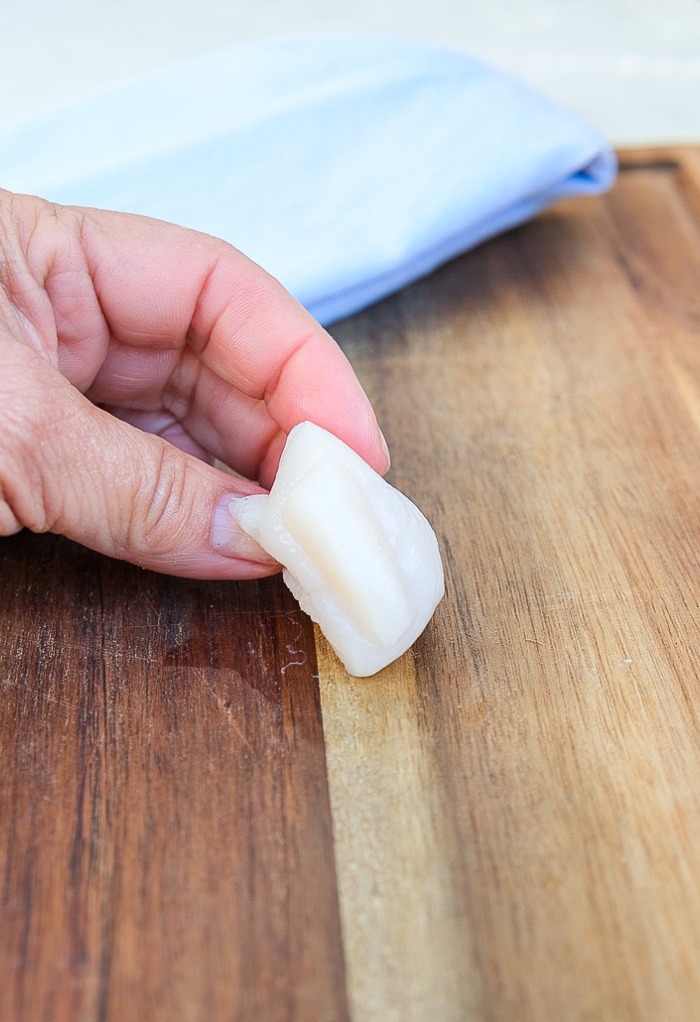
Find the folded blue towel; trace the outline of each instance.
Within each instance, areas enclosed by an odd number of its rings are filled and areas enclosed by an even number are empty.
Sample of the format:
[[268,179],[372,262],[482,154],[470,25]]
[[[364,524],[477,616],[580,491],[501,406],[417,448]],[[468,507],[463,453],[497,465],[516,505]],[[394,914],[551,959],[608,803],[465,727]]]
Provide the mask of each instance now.
[[599,191],[612,184],[615,158],[590,126],[505,74],[462,54],[408,40],[381,36],[283,38],[250,43],[179,62],[0,130],[0,184],[12,190],[36,193],[55,201],[131,211],[173,221],[225,238],[273,273],[321,321],[328,324],[390,293],[488,237],[524,221],[561,196]]

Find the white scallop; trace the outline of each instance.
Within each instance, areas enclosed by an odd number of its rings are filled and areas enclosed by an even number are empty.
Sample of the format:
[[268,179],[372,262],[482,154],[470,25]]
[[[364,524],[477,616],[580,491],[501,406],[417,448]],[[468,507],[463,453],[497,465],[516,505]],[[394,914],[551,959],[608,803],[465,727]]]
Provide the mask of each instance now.
[[444,575],[435,533],[421,512],[406,496],[389,484],[347,445],[317,425],[305,421],[290,432],[270,494],[243,498],[234,502],[230,511],[240,527],[285,567],[283,578],[303,609],[316,621],[350,674],[361,677],[374,674],[405,652],[423,631],[444,593]]

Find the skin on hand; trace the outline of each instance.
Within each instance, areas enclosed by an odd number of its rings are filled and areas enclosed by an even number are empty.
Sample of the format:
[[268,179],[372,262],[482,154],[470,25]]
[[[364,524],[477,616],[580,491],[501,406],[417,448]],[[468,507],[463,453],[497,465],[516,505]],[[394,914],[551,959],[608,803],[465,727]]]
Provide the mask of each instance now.
[[[0,536],[25,528],[62,534],[98,551],[162,572],[201,578],[251,578],[273,573],[280,567],[238,529],[227,509],[234,498],[270,488],[287,434],[299,422],[310,419],[340,437],[382,474],[388,469],[388,453],[372,409],[348,361],[335,342],[273,278],[227,243],[173,225],[125,214],[60,206],[0,191]],[[215,458],[231,468],[237,477],[213,467]]]

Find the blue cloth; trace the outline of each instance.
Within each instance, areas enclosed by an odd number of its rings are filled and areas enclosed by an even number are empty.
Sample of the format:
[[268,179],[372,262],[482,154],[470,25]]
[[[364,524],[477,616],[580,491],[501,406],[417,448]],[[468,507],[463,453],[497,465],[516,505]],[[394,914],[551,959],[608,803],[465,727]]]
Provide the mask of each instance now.
[[11,190],[35,193],[55,201],[137,212],[187,225],[228,240],[270,271],[324,324],[349,314],[399,288],[488,237],[524,221],[561,196],[597,192],[612,184],[616,160],[593,128],[509,76],[463,54],[408,40],[382,36],[319,37],[252,42],[169,65],[0,130],[0,184]]

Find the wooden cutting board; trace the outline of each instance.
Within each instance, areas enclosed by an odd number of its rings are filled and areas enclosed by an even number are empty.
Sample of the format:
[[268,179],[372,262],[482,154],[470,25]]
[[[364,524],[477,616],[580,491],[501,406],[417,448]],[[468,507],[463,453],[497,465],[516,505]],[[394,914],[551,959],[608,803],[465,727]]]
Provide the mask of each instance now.
[[249,1022],[691,1022],[700,1014],[700,149],[623,153],[619,183],[607,197],[568,201],[335,329],[375,404],[393,453],[392,480],[425,510],[439,533],[447,571],[447,597],[414,651],[373,679],[350,680],[277,579],[245,584],[198,583],[160,577],[97,556],[58,538],[19,535],[0,544],[0,1018],[16,1022]]

